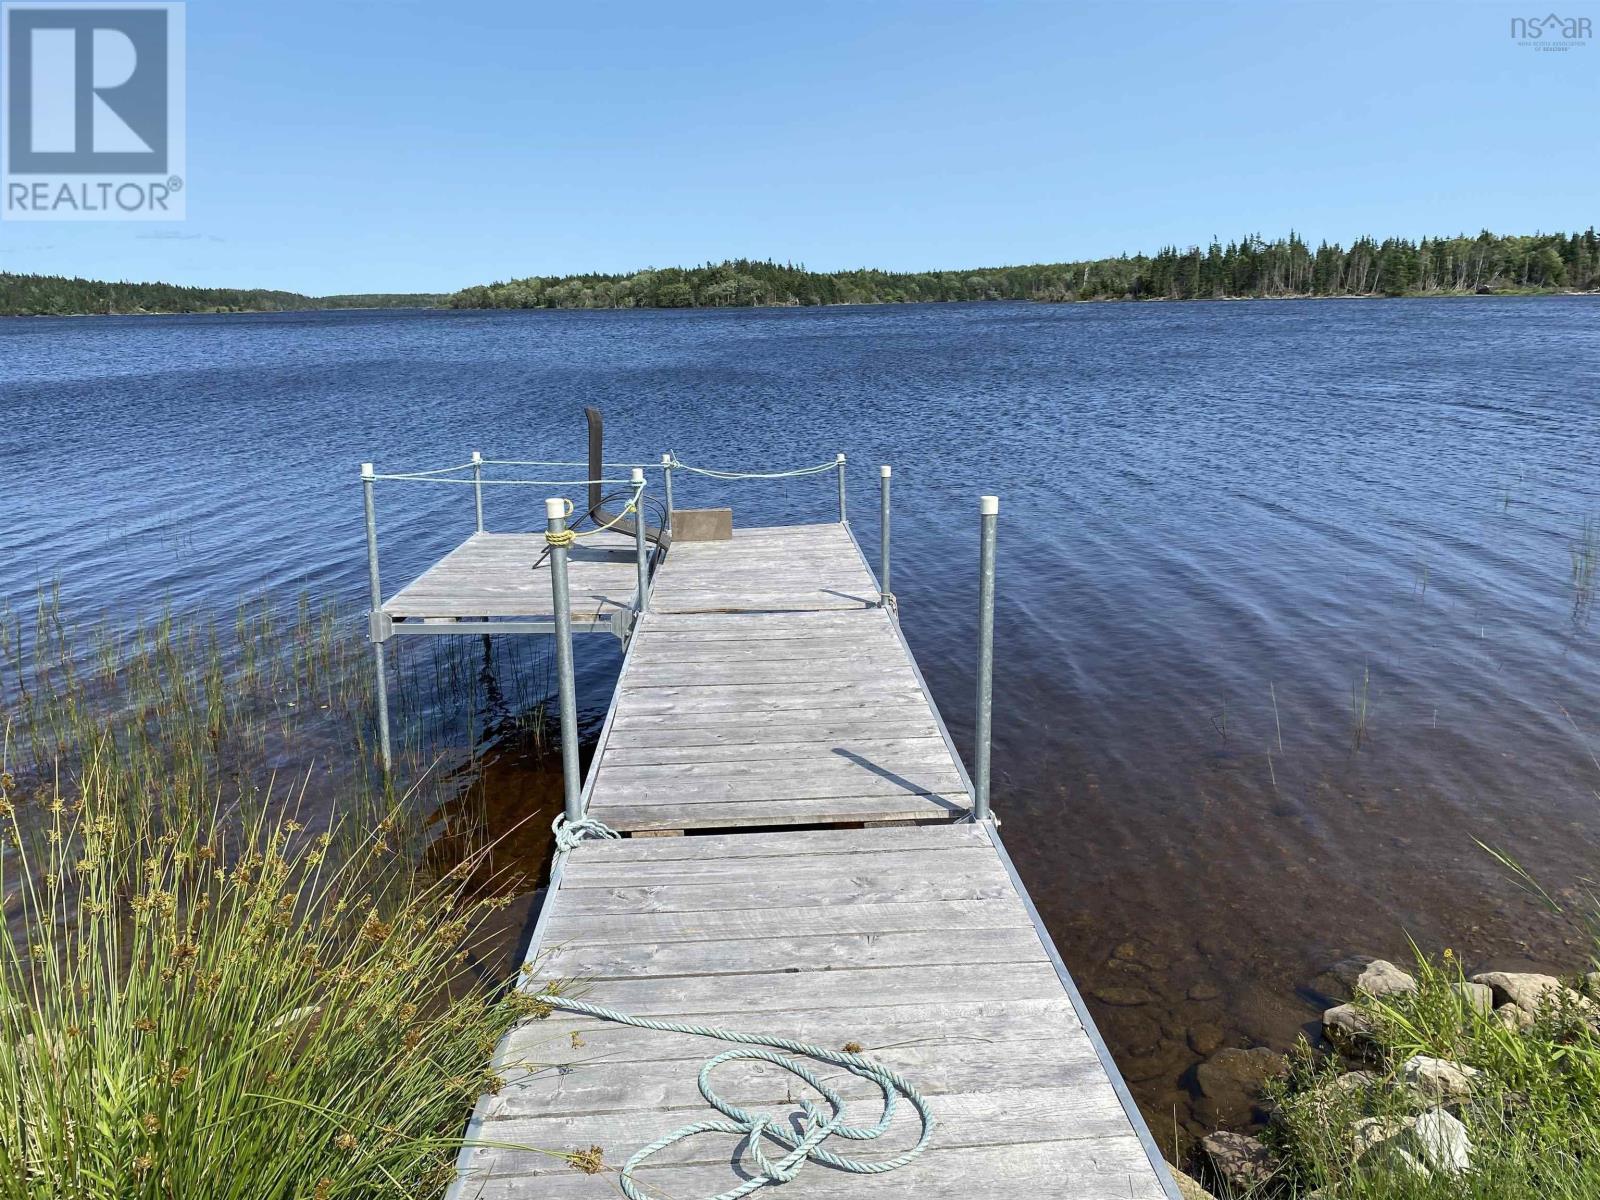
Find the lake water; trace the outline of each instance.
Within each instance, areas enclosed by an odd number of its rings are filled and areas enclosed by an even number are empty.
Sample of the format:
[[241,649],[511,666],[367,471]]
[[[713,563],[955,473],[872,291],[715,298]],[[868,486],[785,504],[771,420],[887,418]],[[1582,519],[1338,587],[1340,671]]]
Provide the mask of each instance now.
[[[507,458],[582,457],[584,404],[606,411],[609,458],[748,467],[794,466],[849,454],[853,524],[869,550],[877,541],[876,463],[895,466],[895,583],[907,636],[964,751],[972,729],[977,495],[1001,495],[994,799],[1018,865],[1160,1138],[1190,1115],[1191,1041],[1285,1045],[1319,1009],[1308,985],[1328,963],[1351,952],[1405,956],[1408,936],[1481,964],[1579,965],[1576,930],[1530,903],[1475,841],[1509,852],[1558,895],[1570,896],[1600,846],[1600,663],[1589,602],[1600,552],[1600,300],[1568,298],[1036,306],[1006,304],[755,311],[546,313],[400,312],[0,321],[0,463],[10,500],[0,531],[0,595],[19,605],[55,578],[70,616],[127,618],[165,605],[230,614],[243,594],[336,596],[359,610],[366,584],[358,462],[393,471],[461,462],[472,449]],[[378,492],[386,581],[395,588],[471,531],[470,491],[393,485]],[[826,477],[783,484],[680,483],[679,504],[733,503],[739,524],[830,519],[834,484]],[[489,768],[497,804],[514,812],[554,803],[549,773],[501,735]],[[578,642],[588,725],[603,711],[618,658],[608,638]],[[538,528],[541,493],[497,488],[489,496],[490,528]]]

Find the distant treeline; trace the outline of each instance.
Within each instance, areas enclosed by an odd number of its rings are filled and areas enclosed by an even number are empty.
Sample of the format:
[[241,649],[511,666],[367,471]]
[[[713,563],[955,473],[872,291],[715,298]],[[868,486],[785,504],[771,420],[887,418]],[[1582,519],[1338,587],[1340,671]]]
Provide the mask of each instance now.
[[1360,238],[1348,248],[1325,242],[1313,249],[1296,234],[1270,242],[1253,235],[1231,242],[1090,261],[906,274],[866,269],[815,274],[798,265],[742,259],[698,267],[653,269],[634,273],[525,278],[466,288],[447,299],[456,308],[665,308],[1002,300],[1205,299],[1261,297],[1406,295],[1600,288],[1600,239],[1592,227],[1582,234],[1480,235],[1409,240]]
[[0,273],[0,315],[50,315],[160,313],[261,312],[343,308],[425,307],[440,304],[445,297],[433,294],[370,294],[314,297],[292,292],[256,289],[199,288],[160,283],[109,282],[57,276]]

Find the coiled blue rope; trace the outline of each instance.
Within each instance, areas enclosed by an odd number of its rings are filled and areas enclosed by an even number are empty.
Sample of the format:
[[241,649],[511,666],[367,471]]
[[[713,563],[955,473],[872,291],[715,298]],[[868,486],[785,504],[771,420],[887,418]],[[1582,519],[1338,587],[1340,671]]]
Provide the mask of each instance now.
[[564,814],[560,814],[552,824],[556,847],[558,853],[567,853],[574,849],[587,837],[591,836],[604,840],[620,839],[621,835],[602,822],[586,817],[576,821],[569,821]]
[[[698,1087],[706,1101],[729,1119],[692,1122],[675,1129],[634,1153],[621,1169],[619,1183],[628,1200],[655,1200],[634,1181],[634,1174],[647,1160],[676,1143],[710,1132],[741,1136],[756,1174],[741,1185],[705,1200],[739,1200],[766,1186],[790,1182],[809,1160],[862,1176],[883,1174],[905,1166],[921,1155],[929,1144],[937,1123],[927,1100],[915,1086],[899,1074],[864,1055],[775,1036],[637,1016],[547,991],[534,998],[543,1005],[641,1029],[706,1037],[750,1048],[729,1050],[708,1059],[699,1072]],[[710,1082],[715,1068],[735,1060],[766,1061],[797,1077],[823,1097],[831,1113],[808,1097],[800,1100],[803,1116],[798,1134],[772,1115],[750,1112],[720,1097]],[[845,1123],[846,1101],[792,1054],[835,1065],[875,1084],[882,1092],[883,1110],[874,1126],[855,1126]],[[888,1159],[866,1161],[849,1158],[826,1149],[824,1143],[833,1136],[853,1141],[873,1141],[888,1132],[901,1097],[915,1108],[921,1122],[920,1138],[909,1150]],[[588,836],[613,840],[621,835],[592,817],[570,822],[562,814],[553,825],[558,851],[569,852]],[[763,1143],[767,1138],[788,1151],[776,1160],[766,1153]]]
[[[925,1096],[903,1076],[864,1056],[779,1037],[699,1025],[639,1017],[552,993],[543,993],[535,999],[549,1006],[647,1030],[702,1036],[755,1048],[728,1050],[705,1061],[697,1082],[705,1100],[729,1119],[692,1122],[670,1132],[636,1152],[621,1169],[619,1183],[628,1200],[655,1200],[634,1181],[634,1173],[649,1159],[674,1144],[704,1133],[741,1135],[756,1174],[742,1184],[705,1200],[739,1200],[765,1186],[790,1182],[809,1160],[851,1173],[870,1175],[887,1173],[909,1164],[926,1150],[937,1123]],[[798,1135],[770,1114],[753,1113],[729,1102],[713,1089],[710,1076],[719,1065],[736,1060],[766,1061],[796,1076],[822,1096],[832,1113],[807,1097],[800,1101],[804,1114]],[[809,1067],[779,1049],[836,1065],[879,1086],[883,1096],[883,1112],[874,1126],[860,1127],[845,1123],[846,1102]],[[833,1136],[858,1142],[878,1139],[889,1129],[901,1096],[915,1108],[921,1121],[921,1133],[914,1147],[889,1159],[866,1161],[849,1158],[826,1149],[823,1143]],[[774,1160],[763,1149],[764,1138],[786,1148],[787,1153]]]

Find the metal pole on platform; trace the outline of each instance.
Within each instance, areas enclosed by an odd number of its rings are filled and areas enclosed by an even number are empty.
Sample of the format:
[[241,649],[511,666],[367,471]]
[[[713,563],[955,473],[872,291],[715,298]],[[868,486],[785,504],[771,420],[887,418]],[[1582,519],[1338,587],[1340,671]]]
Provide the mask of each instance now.
[[645,476],[642,468],[632,468],[631,479],[634,489],[633,498],[637,572],[638,603],[637,610],[640,614],[648,610],[648,552],[643,497],[645,486]]
[[845,476],[846,460],[846,455],[841,452],[836,455],[839,520],[841,524],[847,523]]
[[483,510],[483,499],[481,473],[481,468],[483,460],[481,453],[475,450],[471,455],[475,493],[476,519],[476,526],[477,532],[481,533],[485,530]]
[[880,585],[881,603],[887,605],[890,601],[891,592],[890,571],[890,498],[892,469],[889,464],[880,465]]
[[361,476],[363,484],[371,605],[369,620],[369,636],[373,643],[376,680],[377,719],[382,767],[386,775],[392,770],[392,754],[389,719],[384,641],[379,638],[379,621],[382,605],[374,495],[375,474],[373,463],[361,464]]
[[672,452],[661,455],[664,485],[664,495],[666,514],[662,525],[670,534],[672,527],[673,493]]
[[975,764],[974,779],[975,797],[974,818],[981,821],[990,818],[990,804],[995,576],[996,531],[999,499],[993,495],[980,498],[981,525],[979,575],[979,650],[977,680],[977,719],[975,737]]
[[546,499],[547,537],[554,539],[549,542],[555,630],[555,651],[558,687],[558,704],[566,818],[571,823],[583,818],[582,807],[571,622],[571,608],[568,569],[569,547],[565,540],[556,540],[566,533],[568,501],[560,497]]

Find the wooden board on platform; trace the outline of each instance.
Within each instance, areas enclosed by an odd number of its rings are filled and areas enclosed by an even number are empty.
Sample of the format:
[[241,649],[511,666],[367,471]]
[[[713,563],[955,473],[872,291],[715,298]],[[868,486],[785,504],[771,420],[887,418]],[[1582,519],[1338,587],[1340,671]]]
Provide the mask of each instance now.
[[[772,1193],[789,1200],[1001,1200],[1024,1195],[1114,1200],[1174,1200],[1176,1193],[1019,887],[989,826],[963,824],[924,828],[766,833],[584,843],[567,858],[551,893],[525,990],[573,979],[584,1000],[644,1016],[763,1032],[837,1048],[850,1044],[905,1075],[928,1097],[938,1123],[929,1151],[906,1167],[866,1179],[813,1163]],[[694,1082],[702,1062],[728,1045],[692,1035],[649,1031],[558,1011],[522,1024],[503,1041],[495,1064],[506,1085],[480,1102],[454,1195],[509,1200],[610,1200],[618,1194],[615,1170],[637,1150],[677,1126],[715,1117]],[[735,1137],[707,1135],[680,1143],[650,1161],[637,1178],[651,1196],[694,1197],[723,1193],[748,1177]],[[731,1102],[789,1120],[805,1086],[767,1062],[737,1061],[717,1069],[714,1084]],[[830,1064],[817,1064],[821,1076],[845,1097],[854,1124],[871,1125],[882,1108],[874,1086]],[[864,1160],[889,1158],[913,1145],[919,1124],[903,1104],[883,1140],[828,1147]],[[581,1174],[561,1156],[599,1147],[605,1170]]]

